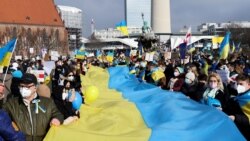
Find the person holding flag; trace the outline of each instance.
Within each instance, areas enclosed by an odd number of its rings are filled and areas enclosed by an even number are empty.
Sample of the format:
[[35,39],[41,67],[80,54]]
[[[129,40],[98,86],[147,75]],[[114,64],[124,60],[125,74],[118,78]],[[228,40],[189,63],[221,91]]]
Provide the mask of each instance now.
[[237,83],[237,88],[238,95],[235,97],[230,99],[228,103],[227,109],[225,111],[229,116],[230,119],[232,119],[238,128],[247,140],[250,140],[250,133],[249,135],[250,127],[250,122],[249,124],[250,116],[250,112],[249,114],[250,108],[250,77],[245,75],[239,74],[236,79]]
[[[1,84],[3,88],[9,88],[6,86],[9,86],[4,84],[11,81],[7,81],[11,79],[11,75],[9,74],[7,74],[9,69],[10,62],[12,57],[12,55],[15,49],[17,41],[17,39],[13,39],[10,41],[4,46],[0,48],[0,67],[2,68],[6,67],[8,69],[4,70],[4,74],[2,74],[1,79]],[[7,95],[10,94],[6,91],[5,90],[2,94],[2,103],[5,103],[7,99]]]

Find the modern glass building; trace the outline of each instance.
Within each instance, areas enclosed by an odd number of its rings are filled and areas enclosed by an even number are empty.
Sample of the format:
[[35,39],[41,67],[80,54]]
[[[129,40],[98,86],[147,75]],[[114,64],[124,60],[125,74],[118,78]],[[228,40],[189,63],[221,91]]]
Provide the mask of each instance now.
[[78,9],[78,8],[66,6],[58,5],[57,8],[62,19],[64,23],[64,25],[68,33],[69,44],[70,50],[74,50],[75,49],[80,48],[81,44],[80,37],[81,39],[82,33],[82,10]]
[[144,21],[146,21],[151,28],[151,0],[125,0],[125,15],[127,23],[127,26],[134,27],[142,27],[143,25],[142,13],[143,13]]

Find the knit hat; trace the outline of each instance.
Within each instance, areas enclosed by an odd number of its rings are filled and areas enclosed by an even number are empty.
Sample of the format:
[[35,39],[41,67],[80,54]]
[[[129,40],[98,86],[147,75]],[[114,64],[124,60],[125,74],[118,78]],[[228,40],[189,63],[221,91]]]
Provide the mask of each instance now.
[[180,74],[184,73],[184,69],[181,67],[176,67],[176,68],[179,72]]
[[188,72],[185,76],[185,78],[187,78],[193,81],[195,80],[195,74],[192,72]]

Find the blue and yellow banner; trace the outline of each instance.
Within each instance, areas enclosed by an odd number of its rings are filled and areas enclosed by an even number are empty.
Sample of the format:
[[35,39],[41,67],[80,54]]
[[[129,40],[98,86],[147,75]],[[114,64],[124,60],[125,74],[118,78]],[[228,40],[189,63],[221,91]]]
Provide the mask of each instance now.
[[98,98],[92,105],[82,105],[81,107],[79,120],[69,125],[64,125],[57,127],[52,127],[45,138],[44,141],[66,141],[70,140],[79,141],[85,140],[86,141],[208,141],[212,140],[227,141],[243,141],[245,140],[231,120],[222,112],[215,108],[200,104],[187,98],[183,94],[166,91],[147,83],[141,83],[136,79],[134,75],[130,75],[128,67],[114,67],[107,70],[95,67],[91,67],[86,76],[82,76],[82,85],[84,88],[89,85],[94,85],[101,91]]

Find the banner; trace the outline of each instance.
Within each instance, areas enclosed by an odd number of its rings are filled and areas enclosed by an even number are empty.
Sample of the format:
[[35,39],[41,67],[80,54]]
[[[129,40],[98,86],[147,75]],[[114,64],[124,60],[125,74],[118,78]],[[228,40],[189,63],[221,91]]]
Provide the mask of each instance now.
[[31,70],[31,72],[30,73],[35,75],[39,83],[43,82],[41,83],[43,83],[45,78],[45,71],[43,70]]

